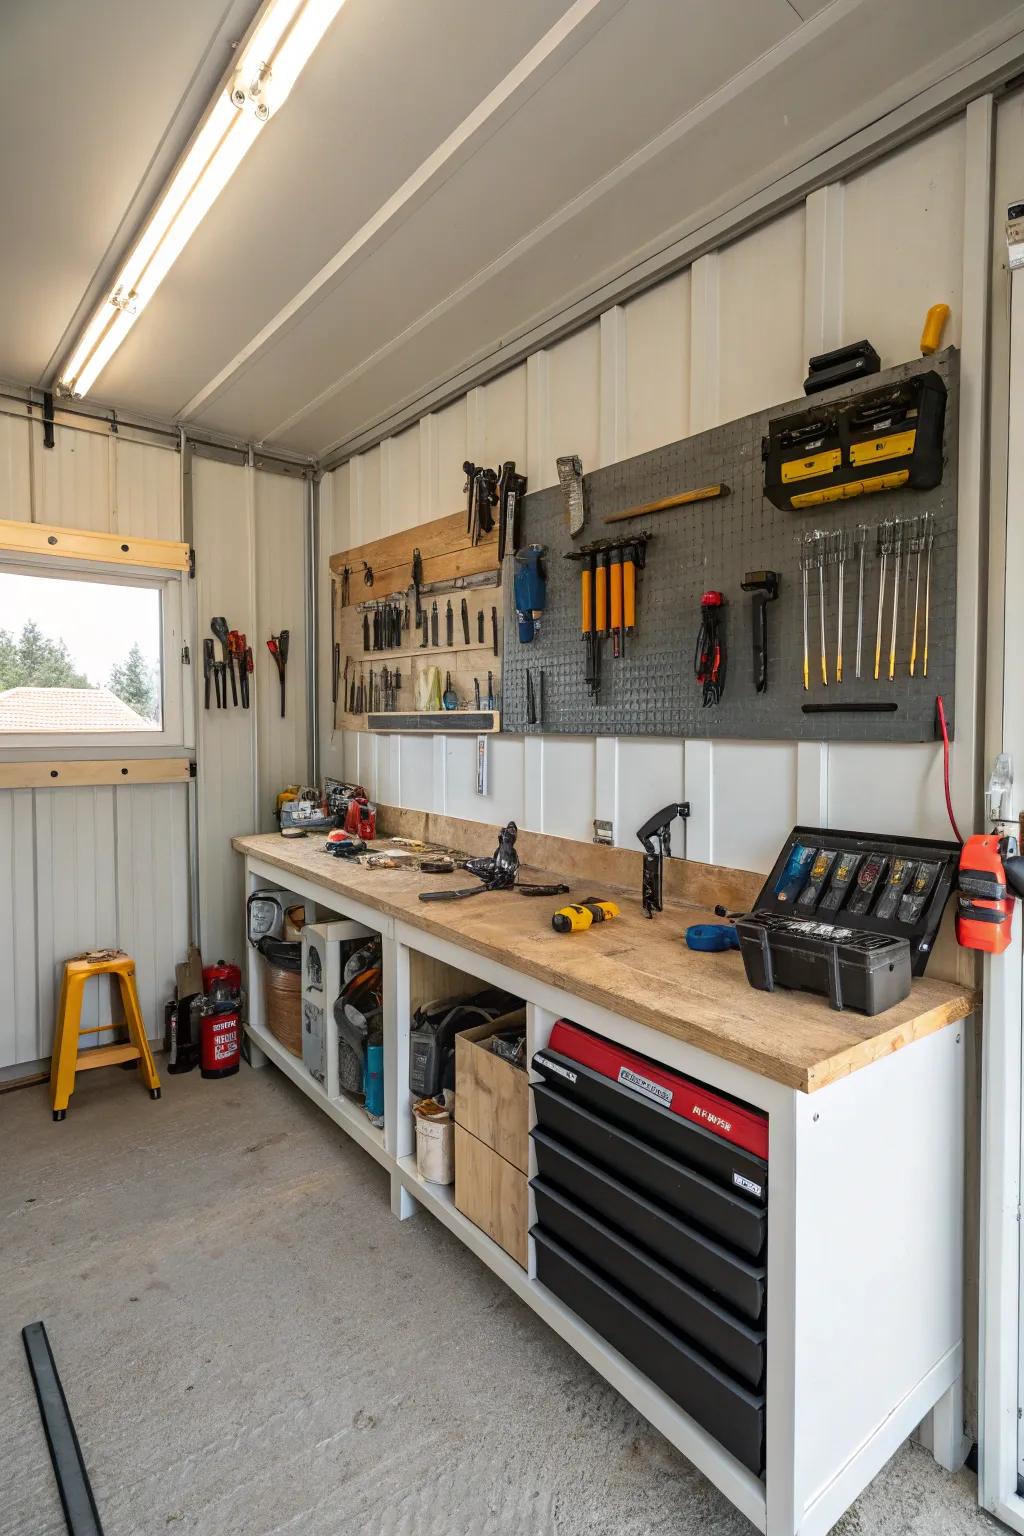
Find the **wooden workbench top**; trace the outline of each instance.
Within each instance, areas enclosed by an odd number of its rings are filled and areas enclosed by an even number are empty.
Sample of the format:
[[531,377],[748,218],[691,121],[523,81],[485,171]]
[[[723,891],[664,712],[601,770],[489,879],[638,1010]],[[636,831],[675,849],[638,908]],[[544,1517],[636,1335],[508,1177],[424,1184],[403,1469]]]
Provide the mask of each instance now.
[[[645,918],[638,897],[604,888],[621,906],[620,918],[577,935],[557,935],[549,924],[555,905],[591,895],[593,879],[576,880],[568,897],[529,899],[515,893],[486,893],[456,904],[419,902],[420,890],[473,884],[472,876],[429,876],[409,871],[368,869],[325,853],[321,836],[285,841],[277,833],[233,838],[235,850],[366,904],[385,914],[795,1089],[810,1093],[970,1014],[978,1002],[971,990],[928,978],[915,979],[908,999],[873,1019],[851,1010],[835,1012],[823,998],[783,989],[770,994],[749,987],[738,952],[707,954],[687,950],[681,931],[692,923],[717,919],[698,905],[673,903],[651,921]],[[573,879],[529,870],[526,879]]]

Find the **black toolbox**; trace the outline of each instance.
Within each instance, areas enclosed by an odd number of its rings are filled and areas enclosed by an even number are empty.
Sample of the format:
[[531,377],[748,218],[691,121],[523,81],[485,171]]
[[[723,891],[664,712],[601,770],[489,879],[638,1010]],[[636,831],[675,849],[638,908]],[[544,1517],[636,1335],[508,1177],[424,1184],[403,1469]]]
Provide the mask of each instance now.
[[540,1178],[628,1239],[753,1323],[759,1323],[765,1311],[765,1265],[740,1255],[683,1220],[570,1147],[562,1144],[539,1126],[532,1131]]
[[767,1160],[685,1118],[576,1059],[545,1048],[534,1053],[532,1066],[552,1089],[567,1099],[705,1175],[708,1179],[744,1195],[747,1200],[763,1205],[767,1198]]
[[764,1250],[767,1217],[764,1207],[720,1185],[543,1084],[534,1084],[534,1099],[538,1126],[560,1143],[583,1154],[591,1162],[615,1175],[625,1184],[640,1191],[749,1258],[757,1259]]
[[535,1197],[539,1229],[554,1238],[709,1356],[755,1391],[762,1385],[765,1359],[765,1332],[743,1321],[607,1225],[540,1178],[530,1181]]
[[763,1471],[765,1400],[725,1373],[563,1245],[542,1227],[534,1227],[538,1279],[707,1431],[743,1465],[758,1476]]
[[894,837],[798,826],[790,834],[750,913],[735,922],[746,975],[752,987],[771,991],[778,985],[825,994],[835,1009],[850,1006],[872,1016],[887,1009],[909,994],[912,978],[924,972],[957,871],[961,847],[952,841]]

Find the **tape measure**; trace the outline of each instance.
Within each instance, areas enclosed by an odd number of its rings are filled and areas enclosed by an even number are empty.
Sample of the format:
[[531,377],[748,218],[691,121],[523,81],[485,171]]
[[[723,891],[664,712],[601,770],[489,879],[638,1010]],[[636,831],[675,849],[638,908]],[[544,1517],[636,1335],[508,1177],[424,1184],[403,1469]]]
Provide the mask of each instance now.
[[706,952],[719,952],[741,948],[735,924],[724,924],[701,924],[691,925],[685,932],[685,942],[691,950]]

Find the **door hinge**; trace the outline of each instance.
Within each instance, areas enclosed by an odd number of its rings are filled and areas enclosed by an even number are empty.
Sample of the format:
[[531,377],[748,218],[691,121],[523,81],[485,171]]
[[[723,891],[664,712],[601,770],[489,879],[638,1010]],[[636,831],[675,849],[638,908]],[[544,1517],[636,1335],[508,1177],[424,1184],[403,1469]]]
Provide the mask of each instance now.
[[188,573],[190,579],[194,579],[196,572],[196,553],[194,547],[189,547],[189,562]]
[[183,645],[181,653],[181,659],[182,665],[191,665],[191,660],[189,645]]
[[190,779],[197,779],[197,762],[194,760],[190,760],[189,765]]

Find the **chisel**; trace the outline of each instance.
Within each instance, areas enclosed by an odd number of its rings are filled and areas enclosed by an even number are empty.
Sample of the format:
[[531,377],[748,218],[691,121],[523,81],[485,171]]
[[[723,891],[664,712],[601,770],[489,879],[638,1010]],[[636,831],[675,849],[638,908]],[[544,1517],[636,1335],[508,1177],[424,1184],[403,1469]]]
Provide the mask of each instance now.
[[450,598],[446,604],[445,619],[446,647],[452,648],[454,636],[453,625],[453,610]]
[[432,646],[436,648],[439,643],[439,620],[437,604],[436,600],[433,600],[431,605],[430,626]]
[[461,617],[464,640],[464,643],[468,646],[470,642],[470,630],[468,606],[467,600],[464,596],[461,600]]
[[482,607],[477,614],[477,643],[482,646],[484,644],[485,618]]
[[492,605],[491,612],[492,644],[492,651],[494,656],[497,657],[499,653],[498,646],[498,620],[496,607]]

